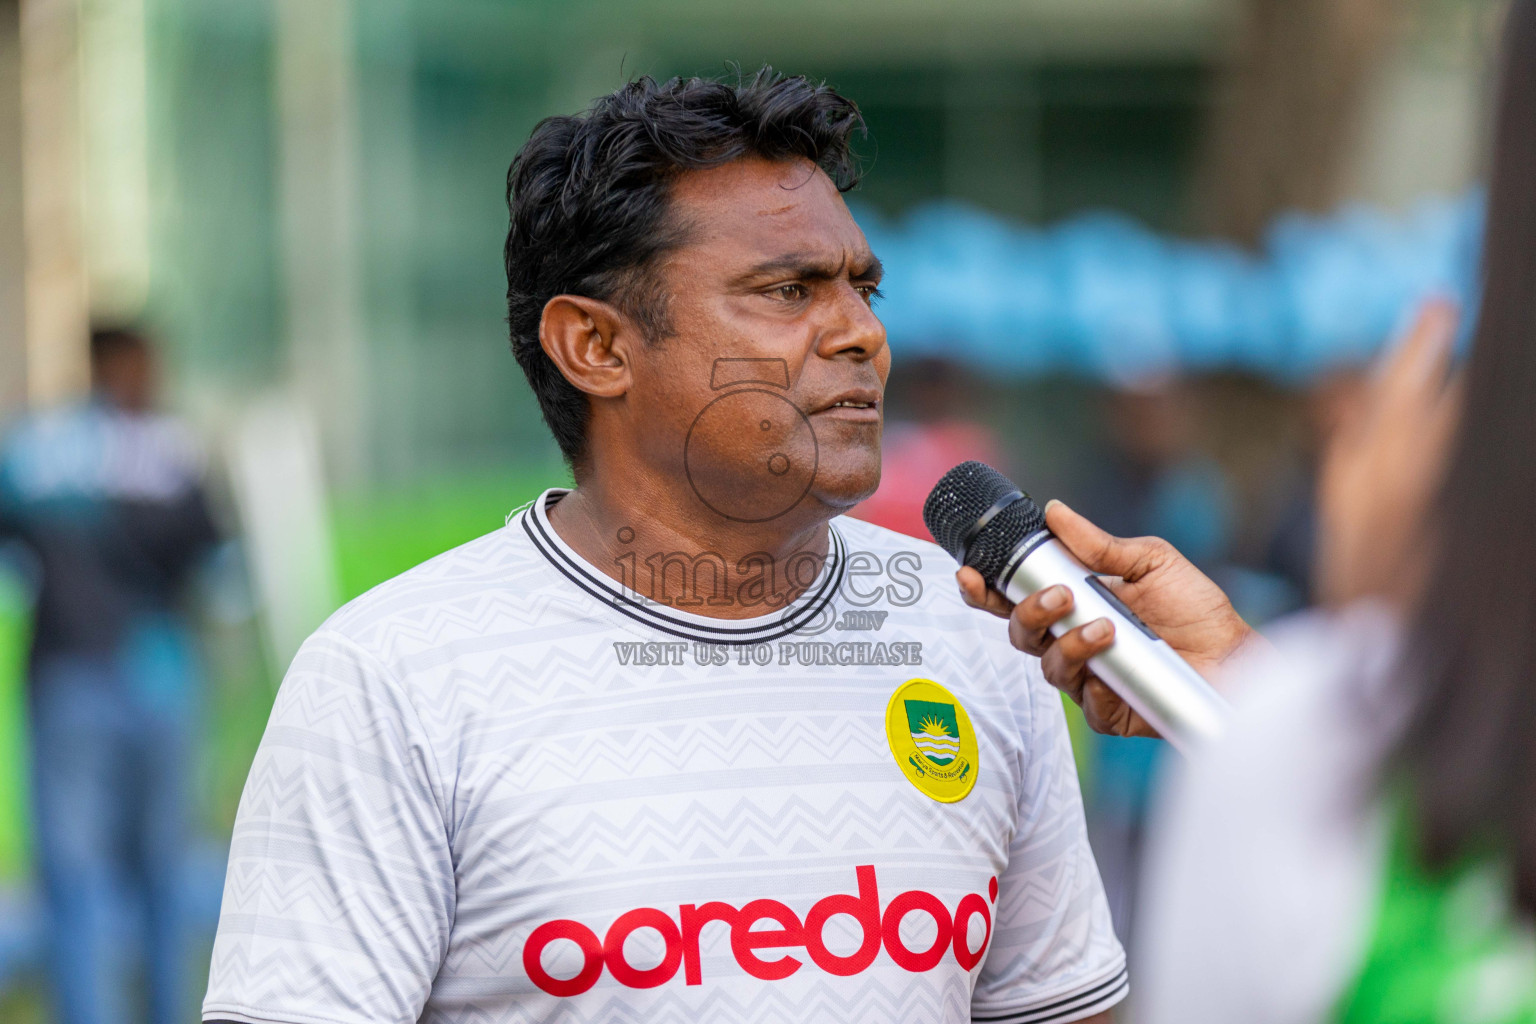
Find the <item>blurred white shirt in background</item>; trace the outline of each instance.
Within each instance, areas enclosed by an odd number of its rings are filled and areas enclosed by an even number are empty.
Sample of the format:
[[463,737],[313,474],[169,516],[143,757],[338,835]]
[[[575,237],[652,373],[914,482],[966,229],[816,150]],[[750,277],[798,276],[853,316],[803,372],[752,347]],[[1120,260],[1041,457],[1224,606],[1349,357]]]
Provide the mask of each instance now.
[[1132,960],[1137,982],[1135,1024],[1312,1024],[1330,1019],[1368,952],[1390,834],[1390,820],[1375,790],[1377,765],[1406,716],[1384,691],[1399,647],[1399,628],[1393,616],[1379,605],[1359,604],[1336,614],[1303,613],[1266,631],[1275,649],[1254,652],[1235,661],[1225,687],[1238,707],[1230,734],[1192,760],[1173,765],[1154,818]]

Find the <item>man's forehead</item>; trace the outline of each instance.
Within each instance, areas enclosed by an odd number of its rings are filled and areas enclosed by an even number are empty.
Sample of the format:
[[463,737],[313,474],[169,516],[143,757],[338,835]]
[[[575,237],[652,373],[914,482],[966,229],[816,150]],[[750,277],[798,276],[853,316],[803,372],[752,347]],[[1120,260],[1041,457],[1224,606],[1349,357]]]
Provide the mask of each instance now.
[[831,179],[809,160],[771,161],[761,158],[746,158],[713,168],[686,172],[678,177],[672,190],[673,213],[689,222],[692,243],[730,242],[746,248],[781,247],[788,236],[796,238],[802,247],[868,250],[866,242]]

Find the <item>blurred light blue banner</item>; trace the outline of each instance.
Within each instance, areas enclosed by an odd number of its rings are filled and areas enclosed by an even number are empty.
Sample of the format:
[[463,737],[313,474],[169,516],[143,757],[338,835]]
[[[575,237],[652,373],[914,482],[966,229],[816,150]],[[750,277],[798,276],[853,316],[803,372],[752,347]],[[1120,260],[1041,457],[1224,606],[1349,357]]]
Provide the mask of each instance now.
[[854,212],[888,271],[879,310],[898,353],[950,356],[988,374],[1020,377],[1063,371],[1123,383],[1167,372],[1241,370],[1284,382],[1299,382],[1335,366],[1364,362],[1393,335],[1422,300],[1441,295],[1470,308],[1482,230],[1483,195],[1478,192],[1452,199],[1426,200],[1396,217],[1355,206],[1326,217],[1287,215],[1277,220],[1256,254],[1233,245],[1166,238],[1119,214],[1092,213],[1043,229],[1013,223],[966,205],[947,202],[923,206],[896,222],[860,206]]

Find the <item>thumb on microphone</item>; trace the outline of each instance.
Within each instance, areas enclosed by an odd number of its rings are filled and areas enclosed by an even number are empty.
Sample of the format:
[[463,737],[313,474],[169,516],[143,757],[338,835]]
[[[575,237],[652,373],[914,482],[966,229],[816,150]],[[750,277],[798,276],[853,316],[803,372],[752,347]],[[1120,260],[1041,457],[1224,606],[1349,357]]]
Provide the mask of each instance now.
[[1147,573],[1155,564],[1159,553],[1173,549],[1159,538],[1122,539],[1111,535],[1057,499],[1051,499],[1043,510],[1048,528],[1084,565],[1097,574],[1116,576],[1132,581]]
[[1210,678],[1222,664],[1246,644],[1262,638],[1239,616],[1222,590],[1166,540],[1158,537],[1117,538],[1055,499],[1043,509],[1048,529],[1093,573],[1109,577],[1108,586],[1144,623],[1173,647],[1191,665]]

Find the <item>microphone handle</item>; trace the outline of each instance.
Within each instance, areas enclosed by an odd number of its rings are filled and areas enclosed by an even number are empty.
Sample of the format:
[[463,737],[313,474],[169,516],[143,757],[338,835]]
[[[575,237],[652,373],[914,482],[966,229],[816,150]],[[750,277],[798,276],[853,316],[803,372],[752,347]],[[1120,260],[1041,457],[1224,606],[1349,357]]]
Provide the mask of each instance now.
[[1073,611],[1051,628],[1055,636],[1099,618],[1108,618],[1116,628],[1112,646],[1089,661],[1089,668],[1186,757],[1195,747],[1218,737],[1224,730],[1231,707],[1210,684],[1135,615],[1106,585],[1046,530],[1029,535],[1006,564],[997,588],[1015,603],[1049,586],[1064,585],[1073,593]]

